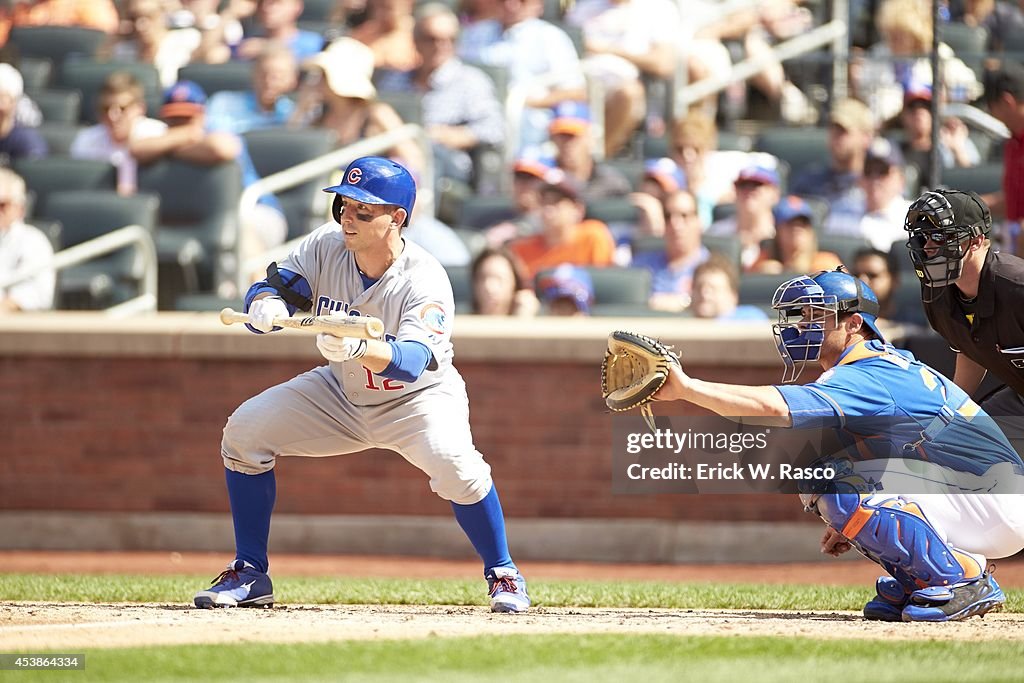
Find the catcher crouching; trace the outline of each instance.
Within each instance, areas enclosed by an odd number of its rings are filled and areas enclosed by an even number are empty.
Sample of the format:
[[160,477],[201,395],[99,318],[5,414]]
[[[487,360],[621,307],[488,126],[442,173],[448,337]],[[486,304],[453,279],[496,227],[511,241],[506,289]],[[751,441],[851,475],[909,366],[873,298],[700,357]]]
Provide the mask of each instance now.
[[[994,466],[1024,473],[1024,463],[992,420],[956,384],[908,353],[889,344],[877,325],[878,299],[868,286],[840,268],[787,280],[775,292],[772,305],[779,317],[772,330],[785,368],[781,385],[753,386],[708,382],[689,376],[670,348],[649,337],[621,331],[611,333],[602,369],[602,391],[609,408],[617,411],[640,407],[652,428],[651,401],[685,400],[723,416],[771,418],[790,428],[835,428],[837,438],[849,452],[920,460],[938,466],[983,473]],[[835,557],[854,548],[888,572],[876,581],[876,595],[864,606],[865,619],[887,621],[957,621],[999,609],[1006,599],[987,561],[1012,555],[1024,548],[1024,496],[973,492],[901,494],[884,491],[865,493],[840,485],[823,492],[800,494],[807,510],[817,513],[827,526],[820,550]],[[805,385],[793,385],[807,366],[817,364],[823,372],[817,379]],[[914,437],[909,438],[905,425],[912,424]]]

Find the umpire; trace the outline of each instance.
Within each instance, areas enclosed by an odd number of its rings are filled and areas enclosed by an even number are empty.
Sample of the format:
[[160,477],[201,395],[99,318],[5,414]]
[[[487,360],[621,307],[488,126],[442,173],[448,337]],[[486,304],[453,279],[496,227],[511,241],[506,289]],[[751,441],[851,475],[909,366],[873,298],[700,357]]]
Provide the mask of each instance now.
[[927,191],[909,207],[905,223],[909,236],[907,244],[914,267],[922,286],[922,300],[929,324],[957,351],[954,382],[969,394],[974,394],[989,371],[1005,384],[979,401],[987,412],[996,419],[1019,453],[1024,445],[1024,281],[1024,259],[997,250],[988,239],[993,222],[988,207],[977,193],[955,190]]

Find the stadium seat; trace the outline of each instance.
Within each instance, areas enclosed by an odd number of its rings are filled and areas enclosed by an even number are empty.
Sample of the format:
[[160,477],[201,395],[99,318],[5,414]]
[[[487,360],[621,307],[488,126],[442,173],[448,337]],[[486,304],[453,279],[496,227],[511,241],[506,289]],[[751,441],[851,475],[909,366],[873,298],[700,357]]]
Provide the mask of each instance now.
[[901,274],[893,294],[893,320],[927,326],[928,324],[921,298],[921,287],[920,282],[913,272]]
[[53,124],[62,124],[70,127],[78,123],[81,113],[82,94],[77,90],[67,90],[45,89],[33,92],[30,96],[36,103],[42,114],[43,122]]
[[484,229],[516,216],[516,209],[512,198],[505,195],[492,195],[488,196],[469,196],[462,204],[455,222],[458,227]]
[[982,62],[987,56],[987,47],[989,36],[988,30],[983,26],[970,26],[960,22],[946,22],[941,25],[940,33],[941,41],[949,46],[954,51],[955,55],[974,71],[980,77],[983,72]]
[[44,121],[37,129],[47,143],[50,156],[68,156],[70,152],[70,148],[75,138],[84,127],[73,125],[66,123],[52,123]]
[[[258,174],[262,177],[277,173],[322,155],[334,149],[337,138],[332,131],[320,128],[293,129],[273,128],[247,132],[243,136]],[[283,207],[288,223],[288,240],[307,234],[325,221],[327,201],[322,189],[330,184],[330,171],[292,188],[275,193]]]
[[378,92],[377,100],[389,104],[396,112],[404,123],[422,124],[422,103],[423,95],[417,92],[389,91]]
[[703,245],[711,252],[720,254],[738,267],[740,262],[741,247],[737,238],[733,236],[714,236],[704,234],[701,240]]
[[335,12],[336,0],[305,0],[302,12],[299,17],[299,21],[305,21],[328,22],[332,19],[332,15]]
[[49,240],[52,247],[55,252],[63,248],[62,239],[62,235],[63,227],[59,221],[43,218],[38,216],[31,219],[30,224],[38,229],[46,235]]
[[163,99],[163,89],[160,84],[159,73],[154,65],[138,62],[102,62],[90,60],[74,59],[63,62],[56,80],[56,87],[81,91],[82,98],[80,120],[84,123],[97,123],[96,102],[103,83],[110,74],[121,71],[130,72],[139,82],[143,88],[148,115],[153,117],[157,115]]
[[806,168],[814,165],[827,163],[829,158],[828,137],[828,129],[821,127],[775,127],[762,130],[756,138],[753,149],[757,151],[769,153],[788,164],[789,168],[789,177],[796,177]]
[[941,176],[941,182],[944,187],[966,191],[972,190],[981,194],[995,192],[1001,189],[1003,168],[1002,163],[987,163],[975,167],[955,168],[943,168]]
[[160,308],[172,308],[179,295],[214,290],[215,277],[225,275],[236,267],[235,256],[238,229],[237,210],[242,188],[240,168],[235,162],[212,166],[199,166],[176,160],[163,160],[139,168],[138,186],[140,191],[156,194],[161,198],[156,235],[156,245],[161,265],[159,303]]
[[181,68],[178,73],[178,81],[188,80],[195,82],[203,89],[208,97],[220,91],[246,91],[251,90],[253,83],[252,77],[253,63],[246,61],[230,61],[223,63],[215,64],[195,63],[189,64]]
[[770,308],[773,296],[778,287],[784,282],[797,276],[797,273],[764,274],[758,273],[741,274],[739,292],[739,303],[757,306],[764,308]]
[[852,257],[859,250],[872,247],[870,243],[866,238],[857,236],[841,235],[832,235],[827,234],[820,234],[818,238],[818,244],[819,250],[832,252],[836,254],[844,265],[850,267],[852,263]]
[[[152,232],[156,222],[159,200],[155,195],[145,194],[125,197],[111,191],[75,190],[50,194],[42,210],[47,219],[59,222],[62,227],[61,240],[63,249],[74,246],[129,225],[139,225]],[[142,278],[141,263],[135,250],[128,248],[63,270],[58,275],[58,308],[104,308],[137,295],[139,282]]]
[[615,198],[595,199],[586,202],[585,218],[599,220],[610,226],[617,223],[635,225],[638,221],[639,213],[638,208],[624,198],[619,197]]
[[481,70],[489,76],[494,85],[496,97],[500,103],[504,104],[507,95],[508,87],[508,70],[506,66],[484,64],[473,62],[467,62],[468,64]]
[[53,60],[43,57],[23,57],[18,60],[17,68],[22,77],[25,91],[31,93],[48,87],[54,70]]
[[657,252],[663,251],[665,247],[665,241],[663,236],[642,236],[631,239],[631,250],[634,258],[639,254]]
[[[585,269],[591,277],[594,289],[594,304],[635,305],[639,307],[646,307],[651,287],[651,272],[645,268],[630,268],[614,267],[589,267]],[[535,283],[551,272],[550,268],[537,273]]]
[[472,298],[471,267],[467,265],[465,266],[446,266],[445,268],[452,286],[454,299],[457,309],[462,309],[461,312],[471,312]]
[[73,55],[86,58],[93,58],[107,39],[107,34],[103,31],[89,28],[70,26],[16,26],[11,29],[9,42],[17,48],[20,58],[42,58],[51,60],[55,64],[61,64],[68,56]]
[[453,232],[457,235],[469,251],[471,256],[474,257],[481,252],[487,247],[487,238],[483,233],[477,230],[469,228],[452,228]]
[[[632,189],[637,191],[644,173],[645,160],[641,159],[614,158],[605,160],[604,164],[621,172],[628,180]],[[620,198],[618,201],[629,204],[626,200]]]
[[116,189],[116,175],[114,167],[108,162],[102,161],[51,156],[38,159],[19,159],[14,162],[13,169],[25,180],[27,188],[34,196],[37,210],[46,205],[49,194],[75,190],[108,190],[112,191]]

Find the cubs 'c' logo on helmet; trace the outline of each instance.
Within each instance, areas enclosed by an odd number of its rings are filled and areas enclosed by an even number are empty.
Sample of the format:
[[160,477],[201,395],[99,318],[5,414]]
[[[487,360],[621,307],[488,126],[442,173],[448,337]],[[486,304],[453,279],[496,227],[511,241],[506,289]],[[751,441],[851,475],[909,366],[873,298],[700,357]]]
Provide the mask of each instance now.
[[346,182],[350,184],[358,184],[362,178],[362,169],[358,167],[354,167],[349,170]]

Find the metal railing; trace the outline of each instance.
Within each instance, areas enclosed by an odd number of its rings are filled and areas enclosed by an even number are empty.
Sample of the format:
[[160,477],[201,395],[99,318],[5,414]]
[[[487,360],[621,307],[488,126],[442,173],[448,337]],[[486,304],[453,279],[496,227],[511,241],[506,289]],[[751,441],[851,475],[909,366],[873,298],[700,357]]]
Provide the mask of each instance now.
[[20,268],[11,273],[0,276],[0,290],[33,277],[46,270],[59,271],[85,262],[126,247],[135,246],[142,263],[141,292],[138,296],[106,309],[105,313],[112,316],[126,316],[140,312],[151,312],[157,309],[157,256],[154,241],[149,231],[138,225],[128,225],[56,253],[46,262]]
[[[362,156],[378,154],[408,139],[414,139],[423,151],[424,164],[417,180],[417,212],[424,211],[433,217],[435,210],[435,174],[431,144],[423,128],[415,124],[405,124],[399,128],[360,141],[262,178],[245,188],[240,197],[238,211],[240,216],[245,215],[255,206],[261,196],[291,188],[335,170],[342,169],[350,162]],[[245,292],[249,285],[248,277],[251,272],[286,254],[305,237],[300,237],[248,259],[242,263],[241,240],[236,240],[236,256],[237,272],[231,274],[230,281],[235,290],[230,296]],[[221,294],[228,293],[219,288]]]

